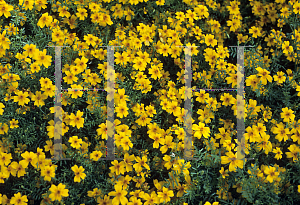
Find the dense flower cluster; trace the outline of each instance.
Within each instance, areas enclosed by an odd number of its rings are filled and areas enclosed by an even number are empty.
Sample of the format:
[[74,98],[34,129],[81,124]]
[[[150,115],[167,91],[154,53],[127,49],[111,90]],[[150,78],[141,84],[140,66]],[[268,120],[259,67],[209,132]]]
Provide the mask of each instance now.
[[[111,204],[115,205],[192,204],[216,205],[243,202],[259,204],[272,199],[275,205],[288,200],[300,202],[300,177],[298,173],[300,166],[300,80],[300,29],[299,25],[300,3],[294,0],[248,1],[183,0],[178,2],[173,0],[127,0],[111,1],[74,0],[60,1],[32,0],[0,1],[0,167],[0,204],[26,205],[37,199],[41,204]],[[240,97],[235,91],[216,92],[212,89],[225,88],[237,89],[239,83],[238,66],[230,61],[230,54],[241,55],[228,46],[241,45],[255,45],[253,49],[245,49],[242,57],[244,69],[245,95]],[[188,98],[192,101],[191,141],[186,141],[187,131],[185,102]],[[243,114],[245,129],[243,140],[239,140],[236,120]],[[107,46],[114,46],[114,72],[108,70],[110,64]],[[185,56],[191,56],[192,79],[187,78]],[[61,65],[61,91],[57,90],[54,74]],[[114,160],[106,159],[111,153],[111,147],[107,144],[112,133],[114,137]],[[110,108],[107,102],[114,99],[114,121],[108,121]],[[113,88],[107,79],[115,79],[115,93],[111,96],[107,95]],[[60,98],[62,107],[55,106],[54,97]],[[240,147],[244,147],[244,158],[239,158]],[[185,84],[188,80],[192,81],[192,88],[187,88]],[[184,45],[190,48],[190,53],[185,53]],[[55,160],[59,150],[62,160]],[[184,158],[187,154],[199,160]],[[57,113],[61,113],[61,119],[57,121]],[[239,105],[243,100],[244,108]]]

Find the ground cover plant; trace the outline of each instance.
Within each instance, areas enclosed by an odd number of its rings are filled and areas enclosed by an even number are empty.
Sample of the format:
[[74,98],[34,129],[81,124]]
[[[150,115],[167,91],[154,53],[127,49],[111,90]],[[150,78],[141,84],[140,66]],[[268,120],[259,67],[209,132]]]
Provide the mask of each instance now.
[[[0,204],[81,204],[121,205],[162,204],[182,205],[193,204],[300,204],[299,154],[300,150],[300,68],[299,64],[300,32],[300,2],[295,0],[253,1],[183,0],[121,0],[117,1],[67,0],[0,0]],[[115,93],[114,100],[115,157],[122,160],[101,160],[107,156],[107,78],[113,74],[107,71],[107,46],[114,46]],[[58,132],[54,124],[55,107],[55,46],[61,46],[61,67],[62,139],[63,157],[71,160],[55,160],[54,155],[54,135]],[[199,160],[184,159],[184,124],[186,92],[191,92],[192,109],[193,145],[192,155]],[[253,46],[244,48],[244,111],[237,110],[237,92],[233,90],[211,90],[207,89],[237,88],[237,48],[229,46]],[[237,159],[237,117],[240,111],[245,113],[245,159]],[[191,46],[192,90],[185,87],[185,51],[183,46]]]

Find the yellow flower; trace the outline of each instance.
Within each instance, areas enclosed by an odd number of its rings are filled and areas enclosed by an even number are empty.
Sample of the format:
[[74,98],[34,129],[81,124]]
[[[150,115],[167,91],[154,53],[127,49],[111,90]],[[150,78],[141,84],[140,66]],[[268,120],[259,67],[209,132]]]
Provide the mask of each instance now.
[[165,4],[165,0],[157,0],[156,3],[159,7],[160,4],[161,6]]
[[195,124],[192,125],[192,129],[197,131],[195,133],[195,135],[194,133],[195,137],[197,137],[199,140],[202,136],[202,135],[206,138],[208,138],[210,135],[210,129],[209,127],[205,127],[205,124],[201,122],[199,122],[199,125]]
[[102,136],[102,139],[106,139],[107,141],[107,129],[106,124],[103,123],[98,126],[99,128],[95,131],[97,131],[97,135]]
[[24,106],[25,104],[29,104],[27,103],[31,101],[27,98],[29,96],[28,92],[18,91],[16,92],[17,96],[14,96],[14,102],[18,102],[18,104]]
[[153,117],[154,114],[157,114],[155,109],[154,106],[150,105],[148,106],[146,106],[145,110],[146,108],[146,112],[149,117]]
[[78,79],[73,72],[67,71],[65,72],[66,76],[62,78],[64,79],[63,80],[68,84],[72,84],[73,82],[77,82]]
[[[256,75],[251,75],[244,81],[246,82],[246,86],[251,86],[252,88],[252,90],[254,90],[258,89],[259,79]],[[274,78],[275,80],[275,77]]]
[[280,10],[281,12],[280,16],[284,18],[288,18],[290,16],[291,12],[289,11],[289,7],[286,6],[284,7]]
[[197,96],[196,101],[197,101],[201,103],[205,103],[205,99],[206,101],[209,97],[209,93],[205,93],[207,92],[204,90],[200,90],[200,92],[197,92],[196,91],[195,96]]
[[[88,59],[83,56],[81,59],[77,58],[76,59],[74,62],[76,63],[76,66],[75,66],[71,66],[71,71],[73,71],[74,71],[74,73],[75,75],[80,73],[84,71],[87,67],[87,65]],[[75,69],[73,70],[72,70],[72,67],[74,68]],[[87,43],[86,45],[88,46]],[[74,67],[79,67],[77,68]]]
[[281,122],[275,126],[278,126],[273,128],[273,133],[278,135],[275,136],[275,137],[280,143],[283,139],[284,141],[284,142],[288,140],[288,134],[290,134],[289,128],[285,128],[285,125]]
[[26,195],[22,196],[21,197],[21,193],[19,191],[18,193],[13,195],[15,196],[11,198],[10,203],[10,204],[21,205],[27,205],[28,200]]
[[228,174],[228,170],[224,170],[224,167],[221,167],[221,170],[219,171],[221,174],[223,179],[224,178],[227,176],[230,176]]
[[177,12],[175,13],[176,15],[176,19],[177,19],[181,22],[185,20],[185,14],[184,13],[180,11],[181,12]]
[[47,140],[46,143],[47,145],[44,146],[46,152],[49,151],[50,151],[50,154],[53,155],[54,153],[54,146],[52,141],[51,140]]
[[282,158],[282,152],[280,148],[278,147],[275,148],[275,150],[274,148],[272,152],[276,154],[274,158],[276,158],[278,160]]
[[58,8],[59,16],[64,17],[65,17],[69,18],[71,15],[68,11],[68,7],[64,6]]
[[5,17],[7,18],[11,16],[10,11],[13,11],[14,9],[14,7],[12,5],[8,4],[4,1],[2,1],[4,2],[0,4],[0,17],[4,14]]
[[32,63],[30,66],[31,70],[30,69],[31,73],[36,73],[34,72],[38,73],[40,71],[40,67],[38,63],[34,62],[36,63]]
[[21,154],[21,156],[25,159],[19,162],[19,163],[23,165],[24,168],[28,166],[28,165],[30,162],[32,166],[36,168],[37,166],[38,159],[36,154],[35,153],[26,151],[25,153]]
[[288,44],[291,42],[288,41],[284,41],[282,45],[283,53],[287,54],[293,52],[293,47],[289,45],[291,44]]
[[[55,94],[55,87],[56,89],[55,85],[52,85],[52,84],[48,87],[43,87],[42,86],[41,91],[45,91],[44,92],[43,94],[48,95],[46,96],[53,97]],[[63,100],[62,102],[64,102]]]
[[281,118],[283,118],[283,122],[294,122],[295,115],[293,113],[295,112],[287,107],[284,108],[282,108]]
[[[241,21],[237,18],[233,18],[232,20],[228,20],[227,22],[227,26],[230,26],[230,31],[236,32],[237,29],[241,27]],[[242,36],[242,34],[238,34],[238,39],[239,43],[244,43],[245,41]]]
[[131,149],[133,146],[133,145],[128,136],[124,137],[121,139],[121,143],[120,146],[124,149],[122,150],[128,151],[130,146]]
[[159,80],[162,76],[162,75],[158,66],[153,65],[149,70],[149,74],[151,74],[151,78],[155,79],[156,81],[157,77]]
[[277,75],[274,76],[274,81],[278,81],[276,82],[280,84],[284,82],[285,82],[286,78],[284,75],[285,74],[281,71],[277,72]]
[[13,161],[11,164],[12,168],[17,171],[18,175],[17,174],[18,178],[19,178],[25,175],[26,174],[25,167],[23,167],[21,163],[18,164],[17,162]]
[[156,191],[152,191],[151,194],[145,193],[144,192],[144,197],[143,197],[146,202],[144,204],[146,205],[159,204],[159,200],[160,201],[155,192]]
[[260,135],[262,136],[258,141],[258,143],[261,145],[258,145],[259,150],[264,149],[265,152],[268,156],[268,154],[272,149],[272,143],[269,141],[270,135],[267,135],[264,131],[264,133]]
[[86,174],[82,172],[85,170],[82,166],[78,167],[79,166],[75,165],[72,167],[71,168],[75,175],[74,180],[74,182],[79,182],[86,177]]
[[70,142],[72,147],[76,149],[79,149],[80,148],[82,143],[82,139],[78,139],[78,136],[74,136],[70,137],[68,142]]
[[27,9],[32,10],[33,9],[34,1],[35,0],[19,0],[19,5],[26,8],[24,9],[27,10],[29,10]]
[[91,153],[90,154],[90,159],[92,159],[94,161],[98,161],[102,156],[103,155],[101,151],[96,151],[98,150],[94,151]]
[[39,20],[37,24],[39,27],[43,28],[45,26],[50,26],[50,25],[53,20],[52,16],[50,16],[49,17],[48,12],[47,12],[43,14]]
[[28,45],[30,44],[26,44],[23,48],[25,51],[23,53],[27,58],[28,56],[32,58],[33,57],[34,57],[36,50],[37,52],[36,45],[32,44]]
[[3,103],[0,103],[0,115],[2,115],[4,111],[4,109],[2,109],[6,107],[5,106]]
[[300,3],[299,2],[295,2],[297,3],[294,3],[293,8],[294,8],[293,12],[296,14],[300,14]]
[[71,90],[69,87],[68,92],[68,94],[71,94],[71,97],[75,99],[79,98],[77,97],[82,97],[83,93],[81,90],[83,90],[83,87],[80,85],[72,84],[71,86]]
[[124,161],[121,161],[120,164],[117,160],[113,160],[115,161],[111,162],[113,166],[108,168],[111,170],[111,173],[115,173],[117,175],[124,174],[125,170],[125,165]]
[[187,10],[187,12],[185,16],[186,16],[186,18],[190,21],[188,22],[193,22],[194,20],[198,20],[198,19],[197,15],[195,11],[194,12],[190,10]]
[[235,98],[231,95],[228,93],[224,93],[221,97],[221,99],[219,100],[223,101],[222,105],[229,106],[231,104],[235,104]]
[[295,144],[290,145],[288,148],[290,151],[291,152],[286,152],[287,158],[293,158],[293,161],[295,161],[299,160],[297,155],[300,154],[300,148]]
[[84,20],[87,16],[87,10],[83,8],[77,8],[78,13],[77,11],[76,16],[79,17],[79,20]]
[[54,166],[50,166],[46,165],[47,166],[43,166],[41,169],[41,176],[44,176],[44,180],[49,181],[50,181],[52,180],[50,179],[55,177],[55,168]]
[[82,117],[83,113],[83,111],[82,113],[79,109],[76,114],[75,116],[72,112],[71,115],[69,117],[70,121],[71,120],[69,124],[74,127],[77,126],[78,129],[84,126],[84,118]]
[[274,167],[269,166],[265,168],[264,173],[268,175],[266,179],[268,181],[271,183],[273,182],[273,180],[278,178],[279,172],[276,172],[276,168]]
[[108,195],[111,196],[115,196],[112,201],[112,204],[117,205],[121,204],[124,205],[128,203],[128,199],[126,198],[127,192],[125,189],[124,191],[121,184],[118,184],[113,187],[115,187],[115,191],[109,193]]
[[194,9],[199,18],[200,19],[204,18],[208,18],[209,14],[208,9],[206,6],[200,4],[199,3],[195,9]]
[[154,140],[153,147],[154,148],[159,148],[159,144],[163,144],[162,145],[164,144],[164,139],[160,133],[156,133],[150,134],[149,132],[149,137]]
[[217,41],[218,40],[214,39],[214,35],[210,34],[207,34],[205,37],[205,44],[208,46],[212,45],[210,46],[215,47],[213,46],[217,45]]
[[[212,204],[209,202],[207,202],[203,205],[219,205],[219,202],[213,202]],[[187,204],[186,203],[186,205],[187,205]]]
[[252,34],[253,38],[257,38],[257,37],[262,35],[261,32],[261,28],[260,28],[253,26],[249,29],[249,33]]
[[102,191],[97,188],[94,188],[93,191],[88,191],[88,196],[92,198],[95,197],[102,195]]
[[144,166],[147,170],[151,170],[150,169],[149,165],[146,164],[147,161],[147,157],[145,156],[143,156],[142,159],[139,157],[135,157],[135,159],[137,163],[133,165],[133,166],[137,172],[141,171],[142,170],[142,166]]
[[122,104],[118,105],[115,109],[115,110],[117,113],[117,117],[118,117],[122,118],[127,116],[129,114],[128,112],[128,108],[126,104]]
[[116,58],[115,59],[116,64],[121,64],[125,66],[130,59],[127,53],[125,52],[124,51],[121,55],[119,52],[117,52],[114,54]]
[[162,154],[166,153],[169,148],[173,149],[175,145],[175,142],[172,142],[173,138],[171,135],[167,135],[166,137],[165,135],[165,139],[164,146],[161,147],[160,150],[162,153]]
[[138,125],[143,126],[147,126],[145,125],[150,124],[151,120],[151,118],[148,118],[147,114],[145,113],[143,113],[140,118],[135,121]]
[[163,54],[163,56],[168,56],[170,51],[170,48],[168,44],[160,44],[159,47],[160,48],[156,51],[160,54]]
[[52,193],[48,196],[51,198],[51,201],[55,201],[56,200],[61,201],[62,199],[62,197],[66,197],[69,196],[68,191],[70,190],[66,189],[65,190],[65,185],[64,185],[61,183],[59,183],[58,186],[57,186],[53,184],[51,186],[49,189],[51,192]]
[[238,153],[234,154],[230,151],[225,154],[228,156],[221,156],[221,164],[226,164],[230,163],[229,167],[229,171],[231,172],[233,172],[231,171],[236,172],[236,168],[238,167],[242,169],[244,165],[244,160],[237,159],[237,154]]
[[169,188],[164,187],[163,188],[162,192],[157,192],[158,194],[158,198],[160,198],[160,203],[169,202],[174,195],[173,191],[168,189]]
[[6,165],[4,166],[8,166],[8,164],[10,164],[12,158],[11,153],[8,154],[4,152],[0,152],[0,165],[2,166]]
[[258,75],[261,76],[260,79],[263,85],[266,85],[267,84],[267,80],[270,82],[272,82],[272,78],[269,74],[270,72],[268,70],[264,69],[260,68],[262,67],[258,67],[255,69],[259,72]]
[[34,105],[35,105],[39,107],[45,105],[44,100],[47,99],[47,96],[41,93],[41,91],[36,91],[36,95],[32,95],[31,99],[34,101]]
[[51,80],[50,79],[46,77],[46,78],[41,77],[40,82],[42,88],[48,88],[52,86],[53,85]]

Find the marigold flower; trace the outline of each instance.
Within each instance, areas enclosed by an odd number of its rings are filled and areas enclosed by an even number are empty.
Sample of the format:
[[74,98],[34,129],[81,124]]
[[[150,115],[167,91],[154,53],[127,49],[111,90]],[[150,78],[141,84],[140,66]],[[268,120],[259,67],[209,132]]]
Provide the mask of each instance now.
[[86,177],[86,174],[82,172],[85,170],[82,166],[78,167],[79,166],[75,165],[72,167],[71,168],[75,175],[74,180],[74,182],[79,182]]
[[265,168],[264,173],[268,175],[266,179],[268,181],[271,183],[275,180],[274,179],[278,178],[279,174],[279,172],[276,172],[276,168],[274,167],[269,166]]
[[199,125],[195,124],[192,125],[192,129],[196,131],[194,135],[199,139],[203,136],[202,135],[206,138],[208,138],[210,135],[210,129],[209,127],[205,127],[205,124],[201,122],[199,122]]
[[274,76],[274,81],[277,81],[278,84],[283,84],[281,83],[285,82],[286,78],[284,75],[285,74],[281,71],[277,72],[277,75]]
[[210,46],[215,47],[213,46],[217,45],[217,41],[218,40],[214,39],[214,35],[210,34],[207,34],[205,37],[205,44],[208,46],[212,45]]
[[169,202],[174,195],[173,191],[168,189],[169,188],[164,187],[163,188],[162,192],[157,192],[158,194],[158,198],[160,198],[160,203]]
[[62,199],[62,197],[66,197],[69,196],[68,192],[69,190],[65,188],[66,185],[61,184],[63,183],[59,183],[58,186],[57,186],[53,184],[51,186],[49,189],[51,192],[52,193],[48,196],[51,198],[51,201],[55,201],[56,200],[61,201]]
[[295,4],[294,2],[293,9],[294,7],[293,12],[296,14],[300,14],[300,3],[298,2],[296,2]]
[[115,190],[115,191],[109,193],[108,195],[111,196],[115,196],[112,201],[112,204],[117,205],[121,204],[124,205],[128,203],[128,199],[126,198],[127,192],[125,189],[124,191],[122,185],[118,184],[114,186]]
[[249,33],[252,34],[253,38],[257,38],[257,37],[262,35],[261,32],[261,28],[260,28],[253,26],[249,29]]
[[14,10],[14,6],[6,3],[4,0],[3,3],[0,4],[0,17],[3,15],[7,18],[11,16],[10,11]]
[[79,149],[80,148],[82,143],[82,139],[78,139],[78,136],[74,136],[70,137],[68,142],[70,142],[72,147],[76,149]]
[[118,117],[122,118],[127,116],[129,114],[128,111],[128,106],[127,108],[126,104],[121,104],[115,108],[115,110],[117,113],[117,117]]
[[272,152],[276,154],[274,158],[276,158],[278,160],[282,158],[282,152],[280,148],[279,147],[275,147],[277,148],[274,148]]
[[84,20],[87,16],[87,10],[83,8],[77,8],[78,13],[77,11],[76,16],[79,17],[79,20]]
[[24,106],[24,105],[29,103],[30,101],[27,97],[29,96],[28,92],[18,91],[16,92],[17,96],[14,96],[14,102],[18,102],[18,104]]
[[76,114],[75,116],[72,112],[71,115],[69,117],[70,121],[71,120],[69,124],[74,127],[77,126],[78,129],[84,126],[84,118],[82,117],[83,113],[83,111],[82,113],[79,109]]
[[44,180],[49,181],[50,181],[52,180],[50,179],[55,177],[55,167],[53,166],[49,166],[47,165],[41,168],[41,176],[44,176]]
[[103,155],[101,151],[98,151],[96,150],[91,153],[90,154],[90,159],[92,159],[94,161],[98,161],[101,157]]
[[294,114],[293,115],[294,111],[286,107],[284,108],[282,108],[281,118],[283,118],[283,122],[294,122],[295,115]]
[[47,12],[43,14],[42,15],[37,24],[38,26],[42,28],[46,26],[50,26],[50,25],[53,20],[52,16],[50,16],[49,17],[48,12]]
[[298,155],[299,153],[300,155],[300,148],[295,144],[293,144],[289,146],[288,149],[289,151],[290,149],[290,152],[286,152],[287,158],[292,158],[294,162],[298,160],[299,160]]
[[21,193],[19,191],[17,194],[13,194],[15,195],[11,198],[10,203],[10,204],[21,205],[27,205],[28,200],[26,195],[22,196],[21,197]]

